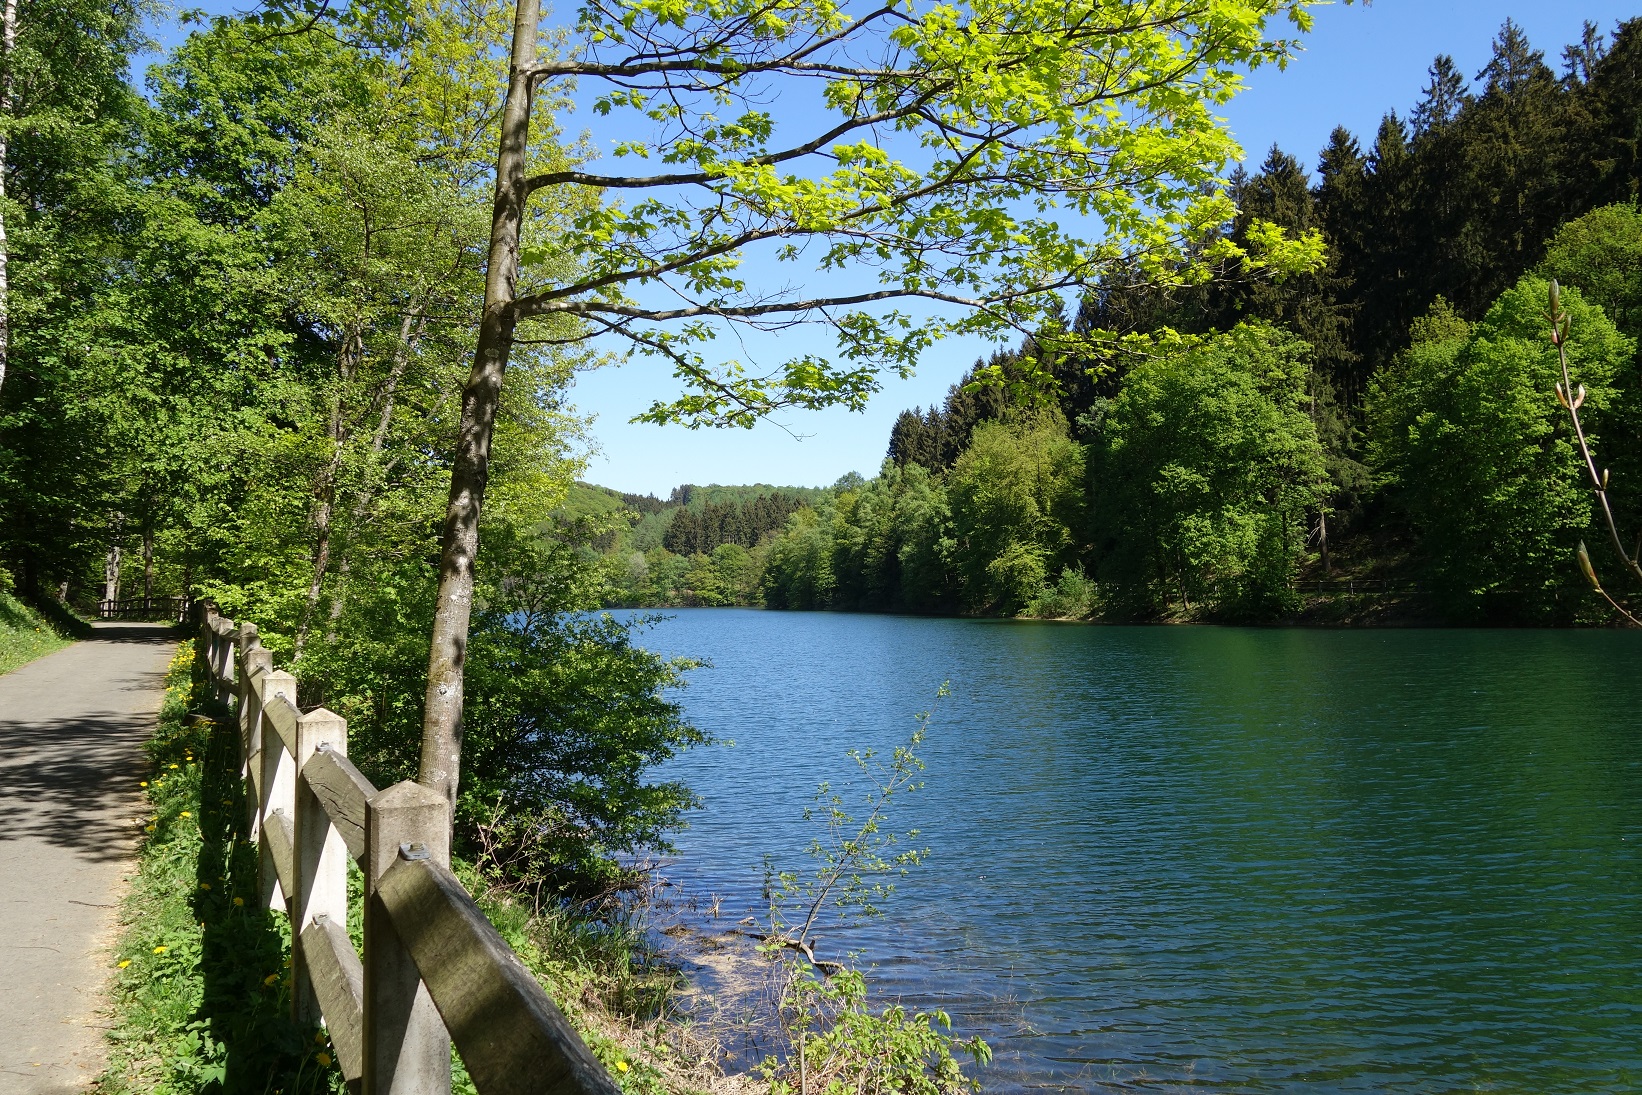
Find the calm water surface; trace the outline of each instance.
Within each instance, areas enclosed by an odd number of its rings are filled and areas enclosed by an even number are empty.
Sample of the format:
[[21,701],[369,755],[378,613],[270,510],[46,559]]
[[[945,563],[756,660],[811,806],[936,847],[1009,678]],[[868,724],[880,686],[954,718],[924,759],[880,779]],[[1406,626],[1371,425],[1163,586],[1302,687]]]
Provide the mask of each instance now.
[[809,834],[800,816],[820,779],[848,780],[847,748],[899,743],[945,679],[953,685],[926,744],[927,788],[899,806],[899,825],[920,827],[933,852],[871,928],[822,944],[862,951],[882,992],[951,1011],[958,1031],[984,1033],[998,1056],[984,1076],[989,1090],[1582,1092],[1642,1090],[1642,634],[1609,632],[1360,631],[1121,628],[730,610],[682,610],[646,634],[651,649],[712,659],[684,693],[691,718],[735,746],[699,749],[668,768],[706,798],[669,873],[694,892],[724,895],[724,922],[755,909],[764,854],[801,867]]

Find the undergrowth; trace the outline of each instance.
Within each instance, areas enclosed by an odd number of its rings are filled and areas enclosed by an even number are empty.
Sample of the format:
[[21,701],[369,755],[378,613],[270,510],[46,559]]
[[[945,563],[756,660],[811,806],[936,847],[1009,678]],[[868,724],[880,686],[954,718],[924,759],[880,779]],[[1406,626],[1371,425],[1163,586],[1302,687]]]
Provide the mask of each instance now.
[[[94,1087],[98,1095],[309,1095],[344,1091],[341,1075],[323,1032],[300,1028],[289,1019],[289,931],[285,916],[268,913],[259,892],[257,850],[245,841],[246,815],[234,726],[191,713],[193,644],[185,641],[170,665],[159,726],[148,748],[151,772],[143,784],[149,804],[137,870],[122,910],[113,986],[110,1066]],[[654,959],[631,905],[539,907],[488,882],[474,865],[457,862],[455,870],[483,910],[630,1095],[683,1095],[708,1089],[717,1075],[716,1046],[691,1044],[687,1027],[665,1021],[679,975]],[[363,879],[353,872],[351,925],[358,945]],[[458,1059],[453,1060],[454,1091],[461,1095],[475,1091]]]
[[4,572],[0,570],[0,674],[6,673],[45,655],[69,645],[74,639],[67,629],[56,623],[6,590]]

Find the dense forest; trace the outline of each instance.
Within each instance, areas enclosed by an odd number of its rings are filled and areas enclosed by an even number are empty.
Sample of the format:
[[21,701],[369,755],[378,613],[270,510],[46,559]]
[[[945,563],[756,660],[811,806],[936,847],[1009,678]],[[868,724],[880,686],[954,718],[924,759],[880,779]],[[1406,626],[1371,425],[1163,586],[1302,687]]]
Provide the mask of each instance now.
[[[265,642],[300,679],[304,697],[348,718],[354,758],[382,786],[416,773],[442,514],[483,291],[498,115],[507,70],[494,62],[513,30],[510,4],[408,4],[411,33],[274,33],[258,17],[203,20],[134,87],[127,67],[142,45],[148,5],[54,0],[22,5],[10,54],[4,221],[10,307],[0,392],[0,590],[92,613],[98,600],[152,595],[213,598],[230,617],[257,622]],[[636,648],[625,628],[574,614],[597,605],[599,579],[562,543],[535,535],[580,469],[580,423],[561,403],[576,357],[546,335],[574,336],[576,324],[557,319],[515,352],[496,425],[500,458],[490,468],[485,567],[466,660],[466,764],[457,815],[457,851],[508,802],[504,829],[519,846],[516,870],[539,881],[602,877],[614,852],[655,843],[693,799],[683,787],[643,780],[647,766],[700,739],[665,693],[681,667]],[[568,190],[535,205],[526,239],[556,239],[584,196]],[[549,131],[531,149],[545,163],[564,152]]]
[[1288,280],[1247,278],[1231,267],[1163,289],[1154,270],[1121,271],[1082,299],[1075,314],[974,366],[940,406],[901,413],[877,477],[837,485],[758,540],[696,533],[603,545],[612,604],[704,604],[1120,618],[1283,619],[1302,607],[1299,582],[1333,578],[1395,578],[1416,591],[1399,610],[1439,620],[1548,623],[1609,618],[1574,562],[1579,541],[1596,540],[1592,494],[1553,388],[1560,375],[1546,315],[1549,278],[1567,286],[1573,371],[1589,392],[1585,419],[1627,519],[1642,500],[1642,218],[1635,205],[1642,176],[1642,19],[1606,35],[1590,24],[1554,70],[1511,21],[1500,28],[1488,64],[1470,81],[1446,55],[1435,59],[1424,94],[1406,116],[1388,112],[1369,145],[1336,128],[1311,174],[1280,148],[1231,180],[1240,215],[1224,231],[1243,243],[1263,223],[1320,233],[1328,248],[1322,266]]

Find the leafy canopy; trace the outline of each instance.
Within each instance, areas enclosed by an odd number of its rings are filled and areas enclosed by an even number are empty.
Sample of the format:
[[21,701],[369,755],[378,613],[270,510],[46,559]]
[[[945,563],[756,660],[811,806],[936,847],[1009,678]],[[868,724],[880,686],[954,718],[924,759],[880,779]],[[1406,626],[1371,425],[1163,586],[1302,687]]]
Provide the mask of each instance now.
[[[779,407],[863,406],[886,370],[906,375],[933,340],[959,333],[995,336],[1036,327],[1074,292],[1118,264],[1174,281],[1205,276],[1187,254],[1213,262],[1242,259],[1280,272],[1320,260],[1320,237],[1253,228],[1242,246],[1216,234],[1235,212],[1220,178],[1240,149],[1217,115],[1254,67],[1287,62],[1295,42],[1277,33],[1309,28],[1309,0],[775,0],[587,0],[564,29],[557,55],[532,69],[536,89],[556,96],[572,80],[597,117],[590,143],[613,151],[612,161],[539,163],[523,184],[530,193],[591,188],[607,200],[581,206],[566,235],[521,248],[524,271],[512,308],[521,320],[565,314],[672,363],[686,393],[651,405],[644,420],[746,426]],[[836,359],[802,349],[770,369],[709,346],[736,326],[771,332],[807,321],[828,325],[838,341]],[[324,0],[274,0],[268,15],[286,21],[314,15]]]

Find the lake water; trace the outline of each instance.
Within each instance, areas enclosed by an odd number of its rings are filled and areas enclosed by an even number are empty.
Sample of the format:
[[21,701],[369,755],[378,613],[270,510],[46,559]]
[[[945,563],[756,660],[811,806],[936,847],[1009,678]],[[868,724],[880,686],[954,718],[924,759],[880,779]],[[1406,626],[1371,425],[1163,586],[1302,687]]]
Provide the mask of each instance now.
[[681,610],[645,635],[650,649],[711,658],[683,694],[693,720],[734,745],[701,749],[667,767],[706,798],[667,873],[695,893],[724,896],[720,929],[756,909],[764,854],[799,867],[811,832],[800,816],[820,780],[848,784],[850,747],[893,748],[947,679],[954,694],[939,706],[925,748],[926,788],[897,806],[895,824],[920,828],[932,853],[867,930],[824,936],[821,952],[861,951],[879,993],[951,1012],[958,1032],[985,1034],[997,1058],[982,1075],[989,1090],[1316,1092],[1601,1092],[1642,1090],[1642,634],[1615,632],[1126,628],[738,610]]

